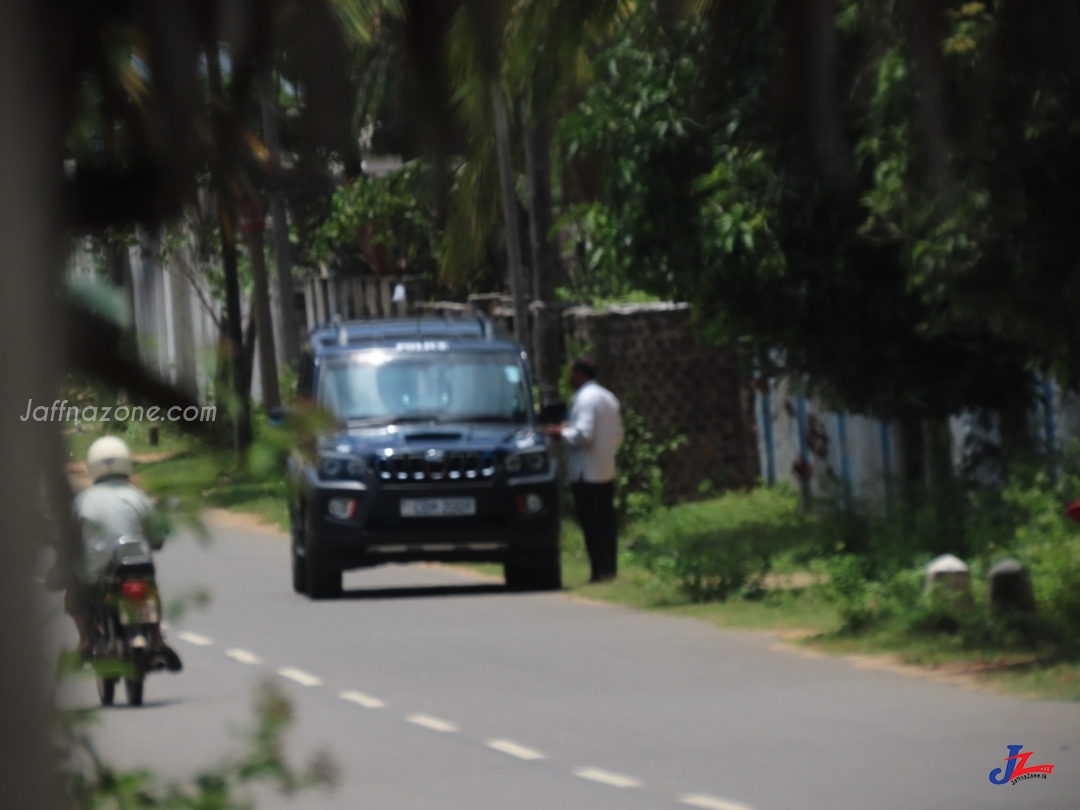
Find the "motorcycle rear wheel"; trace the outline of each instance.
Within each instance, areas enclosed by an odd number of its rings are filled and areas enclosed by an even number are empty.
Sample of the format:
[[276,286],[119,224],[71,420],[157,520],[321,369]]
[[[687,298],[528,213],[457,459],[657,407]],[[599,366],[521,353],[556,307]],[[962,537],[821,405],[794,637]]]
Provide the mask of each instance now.
[[115,691],[118,678],[103,678],[99,677],[97,680],[97,685],[99,697],[102,706],[113,706],[115,699]]

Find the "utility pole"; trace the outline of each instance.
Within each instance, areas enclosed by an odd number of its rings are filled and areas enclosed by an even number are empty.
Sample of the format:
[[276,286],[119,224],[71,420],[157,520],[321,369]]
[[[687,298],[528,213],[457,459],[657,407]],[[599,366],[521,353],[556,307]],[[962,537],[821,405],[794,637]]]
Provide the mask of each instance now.
[[529,217],[532,254],[533,338],[534,367],[542,406],[558,400],[559,390],[561,343],[561,310],[554,305],[557,262],[553,245],[549,237],[552,226],[551,167],[550,160],[552,128],[550,115],[535,111],[530,115],[527,103],[522,103],[526,166],[529,194]]
[[219,54],[216,42],[212,41],[207,49],[207,74],[210,96],[210,107],[217,144],[218,160],[213,172],[222,244],[222,256],[226,298],[226,316],[225,359],[230,363],[233,388],[237,400],[234,418],[234,446],[239,460],[252,441],[252,431],[250,409],[250,390],[247,384],[243,348],[243,333],[236,247],[236,219],[229,180],[222,173],[229,154],[233,151],[227,123],[224,119],[224,96]]
[[[286,204],[283,192],[278,188],[272,188],[268,194],[276,263],[277,343],[283,364],[295,366],[299,361],[299,336],[296,322],[295,299],[292,275],[292,248],[289,237]],[[274,169],[280,169],[280,136],[278,124],[278,107],[273,79],[271,75],[263,81],[260,91],[264,144],[269,152]]]
[[505,227],[510,279],[514,305],[514,335],[517,340],[524,342],[528,331],[528,313],[517,209],[517,199],[514,186],[509,123],[506,101],[498,77],[491,84],[495,122],[496,144]]
[[281,405],[269,291],[268,275],[265,260],[264,232],[265,226],[265,211],[258,200],[249,200],[242,206],[240,224],[249,254],[254,285],[254,304],[263,404],[267,412]]

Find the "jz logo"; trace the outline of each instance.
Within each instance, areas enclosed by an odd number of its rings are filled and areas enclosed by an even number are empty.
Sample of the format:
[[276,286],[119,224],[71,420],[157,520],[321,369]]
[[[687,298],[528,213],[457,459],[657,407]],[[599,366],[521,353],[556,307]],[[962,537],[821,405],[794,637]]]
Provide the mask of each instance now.
[[1007,764],[1005,769],[997,768],[990,772],[989,779],[994,785],[1015,784],[1022,780],[1037,778],[1046,779],[1054,768],[1054,764],[1045,764],[1028,767],[1027,762],[1032,755],[1033,751],[1021,753],[1024,745],[1008,745],[1009,756],[1004,760]]

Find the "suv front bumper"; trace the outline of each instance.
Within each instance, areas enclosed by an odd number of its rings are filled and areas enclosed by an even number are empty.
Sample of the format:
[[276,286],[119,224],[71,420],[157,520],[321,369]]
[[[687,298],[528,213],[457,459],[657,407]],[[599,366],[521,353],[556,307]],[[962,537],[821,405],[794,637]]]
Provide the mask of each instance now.
[[[496,562],[517,561],[542,556],[558,546],[560,529],[560,491],[557,474],[541,478],[511,479],[490,484],[466,485],[386,487],[355,482],[334,482],[311,489],[306,500],[305,548],[297,550],[331,561],[343,568],[367,567],[392,562]],[[468,498],[475,498],[476,514],[468,517],[402,517],[401,500],[413,498]],[[330,499],[350,497],[358,501],[355,514],[348,520],[332,518],[327,510]],[[531,515],[522,509],[529,495],[540,496],[543,507]]]

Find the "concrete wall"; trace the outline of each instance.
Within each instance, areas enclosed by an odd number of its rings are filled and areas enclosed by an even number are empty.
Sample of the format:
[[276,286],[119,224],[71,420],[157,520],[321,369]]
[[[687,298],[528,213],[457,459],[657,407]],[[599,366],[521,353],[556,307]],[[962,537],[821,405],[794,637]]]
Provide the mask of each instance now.
[[897,428],[894,423],[855,414],[830,411],[790,381],[757,379],[754,384],[755,402],[754,406],[761,474],[766,483],[786,481],[809,496],[840,495],[880,502],[892,499],[892,483],[900,471]]
[[603,309],[571,308],[563,315],[567,345],[586,347],[596,360],[601,384],[613,391],[621,400],[641,414],[650,429],[686,435],[689,443],[664,461],[669,492],[679,498],[695,497],[703,480],[723,487],[751,485],[758,478],[758,463],[750,410],[751,397],[739,372],[737,354],[733,347],[711,345],[694,336],[688,305],[669,303],[611,307]]

